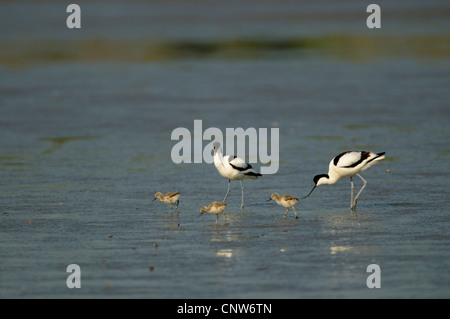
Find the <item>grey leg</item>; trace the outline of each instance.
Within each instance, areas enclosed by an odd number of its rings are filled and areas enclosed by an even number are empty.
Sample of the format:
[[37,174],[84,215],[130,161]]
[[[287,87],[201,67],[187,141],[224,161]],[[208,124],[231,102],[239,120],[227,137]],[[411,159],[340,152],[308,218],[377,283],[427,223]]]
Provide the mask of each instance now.
[[226,200],[230,191],[230,180],[228,180],[228,189],[224,199],[224,202],[226,202]]
[[364,183],[360,190],[354,199],[353,202],[351,209],[354,210],[356,207],[357,201],[364,188],[366,187],[367,183],[367,182],[361,175],[357,174],[358,178],[359,176],[360,178]]
[[351,204],[350,208],[353,209],[354,195],[354,184],[352,178],[353,177],[350,177],[351,187]]
[[298,219],[298,215],[295,210],[295,208],[296,207],[292,206],[293,209],[295,214],[295,219]]
[[240,180],[242,192],[241,201],[241,210],[243,213],[244,209],[244,187],[242,181],[243,180]]
[[289,209],[288,207],[285,213],[284,217],[285,219],[288,213]]

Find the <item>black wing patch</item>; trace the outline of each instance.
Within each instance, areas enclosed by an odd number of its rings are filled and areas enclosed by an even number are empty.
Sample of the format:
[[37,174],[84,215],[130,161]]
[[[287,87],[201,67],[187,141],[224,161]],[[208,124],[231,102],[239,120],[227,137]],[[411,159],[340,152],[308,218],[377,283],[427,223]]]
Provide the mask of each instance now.
[[248,164],[244,167],[239,167],[234,165],[230,163],[229,163],[231,167],[235,169],[240,171],[244,171],[252,168],[253,167],[249,164]]
[[365,160],[370,157],[370,152],[366,151],[362,151],[360,157],[361,155],[360,160],[359,160],[351,165],[347,166],[345,166],[345,168],[349,168],[358,166],[361,163]]
[[251,171],[247,173],[244,174],[248,176],[253,176],[257,177],[262,176],[262,174]]
[[334,158],[334,162],[333,162],[335,166],[337,166],[337,162],[338,164],[340,158],[344,155],[348,153],[349,153],[349,151],[345,151],[347,152],[344,152],[338,155]]

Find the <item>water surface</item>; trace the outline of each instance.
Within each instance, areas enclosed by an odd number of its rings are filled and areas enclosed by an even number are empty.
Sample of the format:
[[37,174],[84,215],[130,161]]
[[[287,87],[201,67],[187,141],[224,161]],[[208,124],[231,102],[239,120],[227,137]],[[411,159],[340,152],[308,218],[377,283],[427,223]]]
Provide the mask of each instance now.
[[[449,52],[448,5],[446,1],[381,1],[383,16],[381,31],[365,28],[365,9],[358,1],[321,5],[305,2],[226,2],[82,2],[82,30],[68,30],[65,26],[65,6],[54,2],[39,2],[39,6],[13,1],[0,3],[2,26],[0,64],[0,298],[449,298],[449,210]],[[228,185],[211,164],[174,164],[169,156],[172,148],[171,131],[180,126],[193,131],[194,119],[202,119],[203,128],[280,128],[280,167],[277,174],[265,176],[256,181],[245,181],[245,213],[240,213],[240,184],[233,181],[227,209],[227,224],[215,225],[215,216],[199,215],[200,207],[224,197]],[[350,186],[348,180],[318,188],[308,199],[296,205],[300,218],[294,221],[292,212],[283,220],[285,208],[266,202],[272,192],[304,196],[313,187],[312,176],[326,172],[331,158],[345,150],[385,151],[387,159],[363,174],[368,182],[354,215],[349,212]],[[181,191],[180,213],[170,215],[168,206],[152,200],[155,192]],[[366,284],[368,264],[378,264],[381,269],[381,289],[368,289]],[[69,289],[66,285],[68,264],[80,265],[82,289]]]

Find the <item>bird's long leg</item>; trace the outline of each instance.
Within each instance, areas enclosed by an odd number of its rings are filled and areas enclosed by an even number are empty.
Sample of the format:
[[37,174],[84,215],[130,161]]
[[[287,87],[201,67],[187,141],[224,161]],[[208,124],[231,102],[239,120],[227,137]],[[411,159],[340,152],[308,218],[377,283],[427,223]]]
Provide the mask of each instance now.
[[173,204],[171,204],[170,207],[170,214],[172,214]]
[[367,183],[367,182],[361,175],[357,174],[358,178],[359,176],[360,178],[364,183],[360,190],[354,199],[353,203],[351,208],[352,208],[353,211],[356,207],[357,201],[364,188],[366,187]]
[[244,209],[244,187],[241,179],[240,181],[242,190],[241,203],[241,210],[243,213]]
[[218,225],[219,214],[216,214],[216,225]]
[[230,180],[228,180],[228,189],[224,199],[224,202],[226,202],[226,200],[230,191]]
[[353,177],[350,177],[351,187],[351,204],[350,208],[353,209],[353,205],[354,193],[354,184],[352,178]]
[[298,215],[295,210],[295,208],[296,207],[292,206],[293,209],[295,214],[295,219],[298,219]]
[[288,207],[285,213],[284,217],[285,219],[287,215],[289,210],[289,207]]
[[176,205],[176,209],[177,215],[179,212],[179,207],[178,209],[179,204],[179,200],[177,200]]

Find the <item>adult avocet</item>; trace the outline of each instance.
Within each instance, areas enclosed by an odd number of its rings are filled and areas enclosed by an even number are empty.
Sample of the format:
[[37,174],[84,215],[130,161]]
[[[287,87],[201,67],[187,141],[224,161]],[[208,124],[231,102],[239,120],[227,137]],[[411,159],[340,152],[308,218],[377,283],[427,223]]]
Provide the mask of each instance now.
[[[358,198],[368,182],[358,173],[366,170],[385,158],[385,152],[379,153],[378,154],[368,151],[348,151],[339,154],[330,161],[328,174],[324,174],[316,175],[313,180],[315,185],[309,194],[302,198],[305,198],[309,196],[317,186],[328,184],[333,184],[342,178],[349,177],[351,182],[351,201],[350,210],[355,210]],[[354,185],[352,179],[356,174],[364,183],[357,195],[354,199]]]
[[[207,207],[205,206],[201,208],[200,213],[201,215],[205,213],[217,214],[216,215],[216,225],[218,224],[219,214],[223,212],[226,207],[227,204],[224,202],[219,201],[215,201],[211,203]],[[224,218],[225,220],[225,215]]]
[[273,200],[275,200],[278,204],[283,206],[287,208],[286,212],[285,213],[284,217],[285,219],[288,213],[290,207],[291,208],[292,208],[295,214],[295,219],[298,219],[298,215],[295,210],[295,204],[300,200],[296,197],[291,195],[286,194],[286,195],[279,196],[278,193],[273,193],[268,201]]
[[216,142],[213,144],[214,150],[214,162],[215,166],[219,172],[224,178],[228,179],[228,189],[223,202],[226,202],[227,197],[230,191],[230,184],[231,180],[239,180],[241,184],[242,193],[241,200],[241,211],[245,210],[244,209],[244,187],[242,181],[246,179],[256,179],[260,176],[262,176],[262,174],[255,172],[250,164],[246,163],[243,159],[235,156],[223,156],[220,145],[220,143]]
[[158,199],[162,202],[169,204],[170,204],[170,213],[172,213],[172,209],[174,204],[176,204],[176,210],[178,214],[179,210],[178,212],[179,199],[180,193],[178,192],[168,192],[164,194],[160,193],[162,192],[158,192],[155,194],[155,198],[153,200],[154,202],[157,198]]

